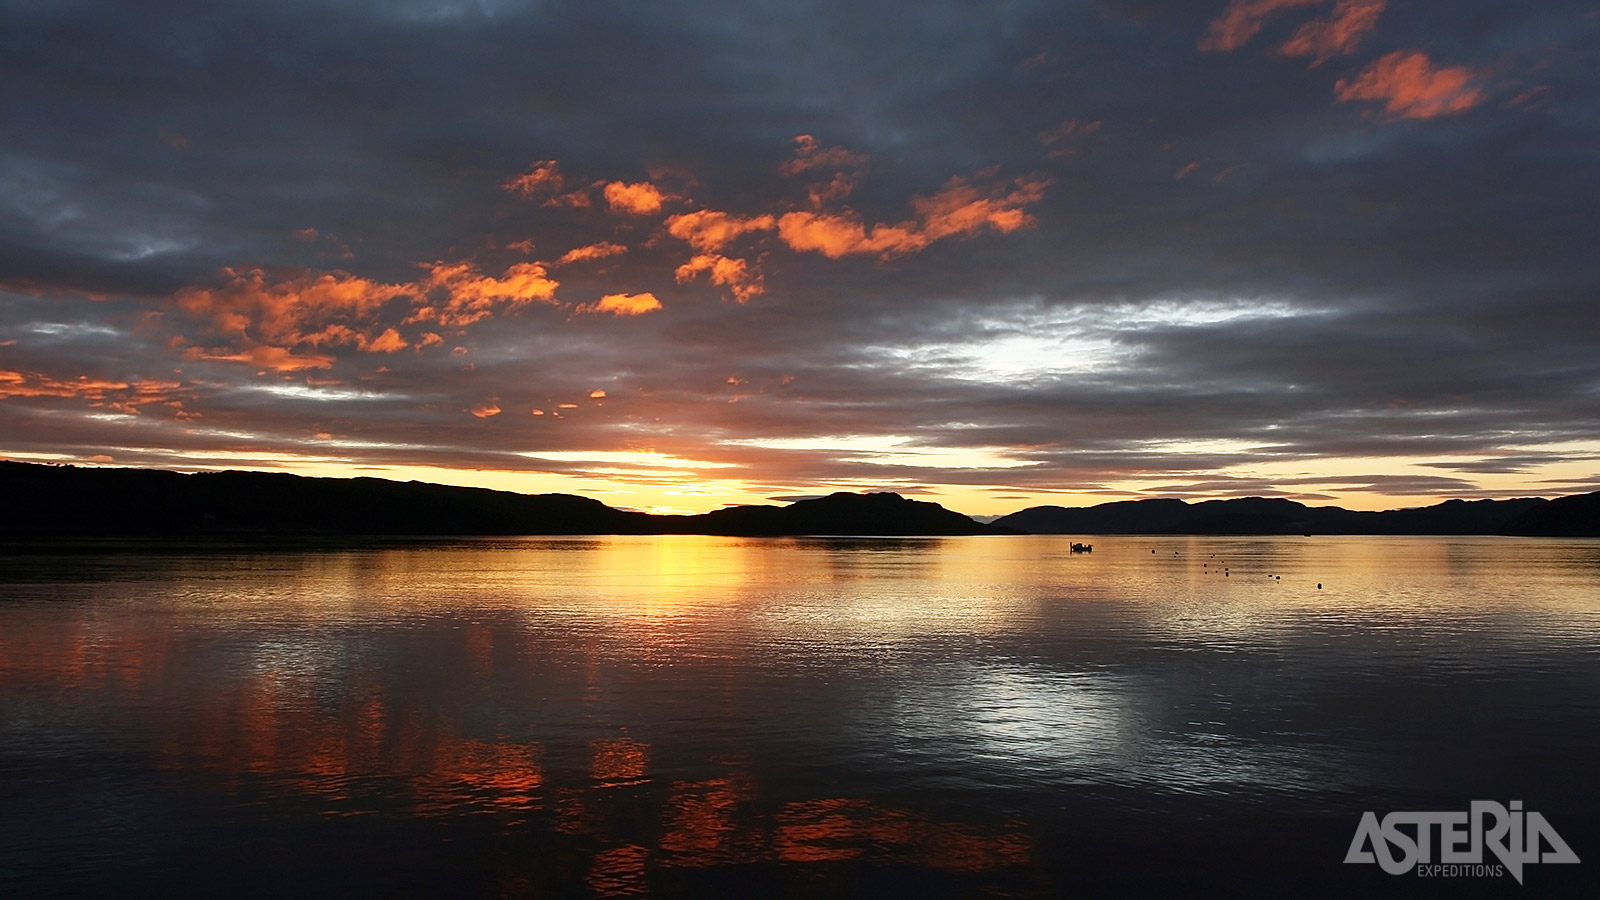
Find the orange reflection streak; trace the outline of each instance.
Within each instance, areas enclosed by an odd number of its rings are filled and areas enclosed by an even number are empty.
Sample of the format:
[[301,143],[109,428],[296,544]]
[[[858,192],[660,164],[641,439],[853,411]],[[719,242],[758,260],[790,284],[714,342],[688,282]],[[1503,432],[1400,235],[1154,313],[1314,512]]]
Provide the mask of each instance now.
[[417,780],[418,812],[425,815],[439,815],[457,812],[476,801],[507,809],[526,809],[535,806],[535,794],[544,786],[544,777],[538,761],[543,754],[542,744],[518,744],[467,739],[442,743],[435,750],[433,770]]
[[543,744],[458,738],[433,731],[414,718],[391,727],[393,717],[381,695],[373,689],[342,711],[312,709],[307,692],[279,673],[269,672],[251,679],[188,715],[193,717],[185,729],[162,729],[165,739],[156,752],[165,768],[212,772],[223,776],[225,789],[238,790],[242,776],[269,777],[304,794],[346,799],[352,777],[408,776],[416,814],[428,816],[453,815],[477,806],[516,811],[536,808],[545,780],[539,760],[544,754]]
[[778,856],[783,862],[806,863],[847,860],[861,856],[865,849],[860,845],[870,832],[869,827],[874,809],[866,800],[824,799],[788,804],[779,815],[773,841]]
[[647,894],[646,865],[649,855],[649,849],[636,845],[628,844],[596,852],[593,858],[587,880],[588,888],[598,896],[605,897],[634,896]]
[[637,784],[647,780],[646,775],[649,758],[649,745],[629,738],[595,739],[589,742],[591,772],[594,780],[604,787]]
[[137,696],[145,693],[154,685],[171,658],[171,640],[168,633],[131,634],[124,632],[100,635],[92,620],[80,617],[69,624],[60,622],[40,632],[14,626],[0,637],[0,694],[25,687],[47,686],[76,693],[89,690],[113,690]]
[[583,834],[595,830],[584,800],[587,791],[574,788],[562,787],[556,789],[556,799],[554,829],[557,833],[571,835]]
[[978,872],[1030,863],[1033,841],[1019,831],[995,833],[959,823],[937,822],[909,811],[884,808],[862,799],[832,798],[788,804],[780,813],[772,844],[783,862],[804,863],[839,861],[859,858],[869,853],[900,863],[959,872]]
[[688,867],[704,867],[755,862],[767,857],[765,834],[753,828],[741,828],[739,821],[740,808],[755,801],[757,793],[754,783],[746,773],[737,772],[727,777],[697,782],[675,782],[665,813],[665,830],[659,842],[660,850],[672,855],[666,859],[667,864]]
[[493,671],[493,653],[494,635],[492,629],[482,625],[475,624],[465,628],[466,651],[474,674],[480,677],[490,676]]

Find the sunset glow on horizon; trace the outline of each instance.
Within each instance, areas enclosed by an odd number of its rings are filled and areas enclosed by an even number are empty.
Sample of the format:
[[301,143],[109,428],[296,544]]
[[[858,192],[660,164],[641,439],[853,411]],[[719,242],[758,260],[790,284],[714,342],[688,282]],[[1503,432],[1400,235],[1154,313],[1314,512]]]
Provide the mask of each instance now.
[[308,2],[281,7],[226,3],[195,17],[131,11],[113,4],[1,5],[6,137],[0,159],[0,459],[187,470],[251,469],[581,494],[624,509],[686,513],[844,491],[894,491],[974,515],[1152,497],[1274,496],[1353,509],[1389,509],[1462,499],[1563,495],[1600,489],[1600,344],[1594,49],[1600,14],[1568,3],[1395,6],[1383,0],[1124,0],[842,11],[803,4],[759,13],[737,4],[552,6],[511,1]]

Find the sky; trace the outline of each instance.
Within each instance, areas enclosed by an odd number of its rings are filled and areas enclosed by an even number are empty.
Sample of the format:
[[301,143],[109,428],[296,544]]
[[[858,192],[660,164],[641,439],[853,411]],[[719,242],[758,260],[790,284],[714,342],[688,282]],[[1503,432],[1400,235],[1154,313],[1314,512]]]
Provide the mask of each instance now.
[[1365,510],[1600,488],[1600,2],[1453,0],[1001,0],[997,2],[540,2],[536,0],[281,0],[273,2],[0,1],[0,458],[182,470],[262,469],[585,494],[621,508],[683,512],[845,491],[892,490],[977,515],[1147,497],[1275,496]]

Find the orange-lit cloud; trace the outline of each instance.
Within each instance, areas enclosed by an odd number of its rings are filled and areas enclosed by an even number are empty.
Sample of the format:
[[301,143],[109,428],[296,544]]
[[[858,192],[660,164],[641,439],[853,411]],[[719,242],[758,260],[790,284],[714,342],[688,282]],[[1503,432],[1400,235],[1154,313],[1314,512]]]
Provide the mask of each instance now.
[[1425,53],[1418,51],[1397,51],[1381,58],[1353,78],[1338,81],[1334,90],[1339,101],[1369,100],[1384,101],[1386,114],[1393,118],[1429,118],[1460,113],[1481,103],[1485,93],[1476,83],[1480,74],[1461,66],[1436,68]]
[[88,396],[94,398],[103,397],[107,391],[124,390],[129,386],[126,382],[122,382],[81,377],[73,381],[64,381],[46,376],[0,369],[0,398],[49,396],[54,397]]
[[638,215],[647,215],[659,212],[665,199],[661,191],[653,185],[647,182],[629,184],[618,181],[607,184],[604,188],[603,194],[609,206],[615,211]]
[[1321,4],[1325,0],[1231,0],[1220,16],[1211,22],[1208,30],[1197,45],[1199,50],[1228,52],[1237,49],[1257,34],[1268,17],[1280,10]]
[[[410,310],[399,325],[426,323],[448,327],[462,327],[533,302],[556,304],[555,292],[559,284],[540,263],[515,263],[499,277],[484,275],[469,261],[426,264],[426,274],[414,282],[388,284],[340,272],[295,275],[271,282],[263,270],[224,271],[229,281],[219,288],[187,287],[173,297],[180,309],[206,322],[207,331],[226,339],[231,347],[188,347],[187,358],[248,363],[264,369],[287,371],[332,367],[333,357],[318,353],[296,353],[296,348],[350,346],[367,353],[392,353],[414,346],[424,348],[443,343],[440,335],[427,331],[412,342],[398,328],[383,321],[385,308],[393,301],[404,304],[393,315]],[[189,344],[180,336],[174,346]]]
[[[241,272],[225,268],[228,283],[216,289],[195,287],[183,289],[174,297],[179,307],[192,315],[207,320],[211,330],[253,348],[237,354],[212,355],[205,358],[238,359],[273,368],[292,361],[289,354],[274,362],[273,351],[308,343],[315,346],[349,344],[366,349],[381,339],[383,348],[392,347],[394,339],[370,333],[370,321],[382,306],[409,291],[407,286],[382,283],[340,272],[300,275],[272,283],[260,268]],[[306,357],[304,367],[322,367],[323,357]]]
[[1331,17],[1302,24],[1278,51],[1285,56],[1313,56],[1312,67],[1318,66],[1337,56],[1353,53],[1367,34],[1373,30],[1386,5],[1386,0],[1340,0]]
[[429,274],[419,285],[428,297],[443,292],[442,300],[423,305],[406,322],[433,321],[441,325],[458,327],[472,324],[500,311],[517,308],[535,302],[554,303],[558,282],[548,277],[547,269],[539,263],[519,263],[509,267],[501,278],[480,275],[470,262],[437,262],[429,266]]
[[828,181],[809,185],[807,189],[809,202],[812,207],[819,209],[827,203],[843,199],[851,194],[857,185],[857,179],[845,173],[837,173]]
[[257,345],[234,353],[204,351],[199,348],[193,348],[186,354],[186,358],[210,361],[223,361],[247,363],[261,370],[289,372],[332,368],[334,358],[325,354],[295,354],[290,348],[268,345]]
[[472,415],[481,419],[489,418],[497,415],[501,413],[501,408],[493,402],[489,402],[473,407],[469,411]]
[[501,185],[502,189],[529,198],[542,194],[551,194],[559,192],[564,185],[564,177],[560,171],[558,162],[554,160],[544,160],[533,163],[528,171],[509,180]]
[[83,376],[73,379],[61,379],[38,373],[0,369],[0,400],[17,397],[83,398],[91,406],[134,415],[142,406],[159,403],[181,410],[183,404],[178,398],[185,389],[180,382],[157,379],[138,379],[123,381]]
[[713,210],[704,209],[693,212],[669,217],[666,221],[667,230],[671,235],[687,242],[696,249],[704,252],[719,251],[744,234],[761,231],[770,231],[776,227],[776,219],[771,215],[740,217]]
[[752,272],[746,260],[710,253],[697,255],[676,269],[675,278],[678,283],[685,283],[693,280],[702,273],[707,273],[714,284],[728,287],[737,301],[743,303],[763,293],[762,276],[757,272]]
[[628,248],[620,244],[609,242],[602,242],[572,249],[558,259],[555,265],[564,265],[576,262],[601,259],[626,253]]
[[519,195],[526,199],[533,199],[541,196],[545,197],[543,206],[587,208],[593,204],[587,188],[581,187],[566,193],[562,193],[567,181],[556,160],[544,160],[533,163],[527,171],[501,184],[502,189]]
[[365,343],[361,348],[367,352],[392,353],[405,348],[410,344],[392,327],[386,329],[376,337]]
[[1010,188],[983,192],[964,179],[956,178],[934,195],[914,199],[917,219],[892,225],[880,223],[869,227],[850,214],[829,214],[797,211],[785,214],[779,221],[779,237],[794,250],[819,252],[832,259],[851,254],[870,254],[888,257],[913,253],[942,238],[972,234],[989,227],[1006,234],[1034,223],[1024,208],[1042,198],[1047,181],[1018,179]]
[[535,248],[535,243],[531,238],[506,244],[506,249],[516,250],[526,254],[531,254]]
[[913,253],[925,247],[929,241],[916,232],[914,224],[890,225],[878,224],[869,229],[860,221],[850,216],[804,212],[790,212],[779,220],[779,237],[794,250],[814,251],[835,259],[851,254],[876,254],[885,257]]
[[914,206],[922,219],[922,232],[931,240],[978,231],[987,226],[1003,233],[1008,233],[1032,224],[1034,219],[1023,211],[1025,207],[1041,200],[1048,182],[1041,180],[1018,179],[1009,192],[986,196],[962,178],[950,179],[940,192],[930,197],[915,199]]
[[652,292],[645,292],[637,294],[617,294],[605,295],[597,302],[580,307],[581,312],[610,314],[620,316],[637,316],[661,309],[662,305]]
[[545,201],[544,206],[553,207],[588,208],[592,206],[593,200],[588,190],[581,188],[571,192],[555,195]]
[[864,154],[839,147],[825,147],[812,135],[802,134],[794,138],[795,156],[781,164],[779,168],[780,175],[792,176],[816,169],[848,169],[860,167],[868,161],[868,157]]

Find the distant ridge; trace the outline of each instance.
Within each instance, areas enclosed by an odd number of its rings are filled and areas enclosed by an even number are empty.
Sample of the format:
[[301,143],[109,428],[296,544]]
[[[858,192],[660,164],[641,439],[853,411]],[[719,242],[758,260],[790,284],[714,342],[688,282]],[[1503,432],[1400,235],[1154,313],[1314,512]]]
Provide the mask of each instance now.
[[158,470],[57,466],[0,461],[0,536],[12,538],[94,536],[422,535],[698,534],[750,536],[809,535],[919,536],[1007,533],[932,503],[909,500],[892,493],[836,494],[785,506],[740,506],[692,516],[657,516],[615,509],[593,499],[563,494],[528,495],[494,490],[369,478],[319,478],[291,474],[231,471],[184,474]]
[[1427,507],[1379,512],[1351,511],[1336,507],[1312,507],[1282,498],[1247,498],[1189,503],[1175,498],[1113,502],[1085,508],[1033,507],[999,518],[993,524],[1033,534],[1312,534],[1600,536],[1600,492],[1554,499],[1532,498],[1469,501],[1451,500]]
[[1554,499],[1454,500],[1423,508],[1368,512],[1309,506],[1285,499],[1249,498],[1191,503],[1175,499],[1119,501],[1086,508],[1032,507],[984,524],[934,503],[910,500],[893,493],[840,493],[781,506],[738,506],[699,515],[652,515],[615,509],[593,499],[568,494],[529,494],[372,478],[319,478],[280,473],[230,471],[183,474],[162,470],[60,466],[0,461],[0,537],[249,537],[284,535],[499,535],[696,534],[742,536],[829,535],[896,536],[1003,534],[1481,534],[1600,537],[1600,492]]

